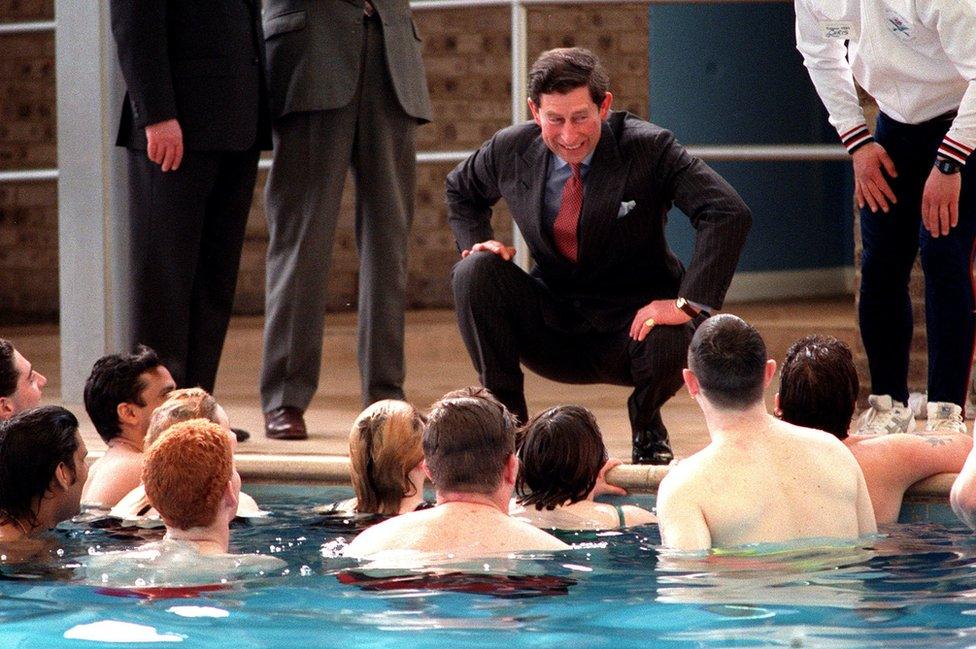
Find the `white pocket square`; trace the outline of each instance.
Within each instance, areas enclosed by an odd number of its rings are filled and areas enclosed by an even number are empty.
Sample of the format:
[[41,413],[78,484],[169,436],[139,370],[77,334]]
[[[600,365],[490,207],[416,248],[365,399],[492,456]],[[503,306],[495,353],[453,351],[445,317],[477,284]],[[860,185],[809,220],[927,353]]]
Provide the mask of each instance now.
[[616,218],[620,218],[628,214],[636,205],[636,201],[626,201],[621,203],[619,208],[618,213]]

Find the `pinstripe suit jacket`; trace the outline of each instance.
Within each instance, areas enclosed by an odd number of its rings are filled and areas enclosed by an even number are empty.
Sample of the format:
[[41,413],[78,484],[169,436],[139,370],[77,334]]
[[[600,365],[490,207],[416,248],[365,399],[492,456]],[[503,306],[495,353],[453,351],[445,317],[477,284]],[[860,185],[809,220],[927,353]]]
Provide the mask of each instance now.
[[145,126],[174,118],[179,120],[186,149],[190,151],[244,151],[256,145],[263,149],[271,149],[271,134],[267,84],[262,72],[264,58],[260,0],[111,0],[111,26],[127,91],[121,114],[116,145],[146,150]]
[[[597,330],[610,331],[628,325],[637,309],[651,300],[680,297],[718,309],[722,304],[752,220],[749,210],[735,190],[705,163],[689,154],[669,131],[624,112],[612,112],[604,123],[587,177],[579,230],[579,256],[576,265],[559,254],[543,224],[543,198],[549,152],[535,123],[529,122],[499,131],[474,154],[451,171],[447,179],[448,218],[460,250],[494,237],[490,221],[492,205],[504,198],[535,262],[532,272],[562,304],[587,319]],[[696,231],[694,252],[687,271],[669,248],[665,236],[666,215],[673,204],[687,215]],[[621,209],[622,203],[632,203],[632,209]]]

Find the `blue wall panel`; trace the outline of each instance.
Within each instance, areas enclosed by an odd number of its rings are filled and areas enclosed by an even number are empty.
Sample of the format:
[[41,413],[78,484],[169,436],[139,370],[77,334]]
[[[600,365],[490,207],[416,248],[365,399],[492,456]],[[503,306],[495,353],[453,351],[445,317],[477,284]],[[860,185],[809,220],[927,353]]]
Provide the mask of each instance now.
[[[649,75],[651,120],[673,131],[683,144],[784,144],[839,143],[795,49],[791,3],[725,5],[652,5],[649,9]],[[738,190],[754,213],[754,224],[739,267],[742,271],[772,271],[850,266],[853,258],[852,211],[852,178],[849,162],[772,162],[716,163],[711,165]],[[682,259],[689,259],[695,234],[685,216],[673,209],[668,229],[669,241]]]

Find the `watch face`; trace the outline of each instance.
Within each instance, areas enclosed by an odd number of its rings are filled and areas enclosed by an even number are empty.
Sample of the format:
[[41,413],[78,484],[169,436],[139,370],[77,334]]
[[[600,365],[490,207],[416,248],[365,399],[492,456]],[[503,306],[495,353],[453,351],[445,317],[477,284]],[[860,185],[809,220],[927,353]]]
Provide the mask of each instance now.
[[938,158],[935,166],[942,174],[954,174],[959,172],[961,166],[956,162],[948,159]]

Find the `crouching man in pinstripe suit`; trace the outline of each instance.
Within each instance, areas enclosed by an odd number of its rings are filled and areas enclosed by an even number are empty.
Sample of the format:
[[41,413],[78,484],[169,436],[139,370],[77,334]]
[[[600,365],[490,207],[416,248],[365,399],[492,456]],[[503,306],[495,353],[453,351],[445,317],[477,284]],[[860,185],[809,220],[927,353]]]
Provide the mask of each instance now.
[[[703,162],[690,155],[668,131],[623,112],[612,112],[609,79],[595,55],[582,48],[565,48],[543,52],[530,71],[529,104],[534,121],[501,130],[447,176],[449,218],[462,258],[453,271],[453,290],[461,333],[481,380],[523,423],[528,417],[520,363],[548,379],[570,383],[605,383],[635,387],[628,404],[633,436],[633,461],[666,465],[673,457],[659,408],[679,389],[686,351],[696,325],[722,305],[751,222],[750,212],[733,188]],[[511,262],[515,250],[494,239],[490,221],[492,206],[504,198],[535,262],[529,274]],[[665,236],[666,216],[673,203],[688,216],[696,231],[694,253],[687,271],[669,248]]]

